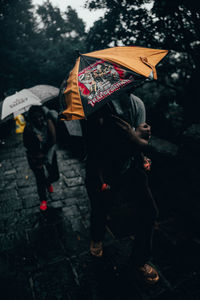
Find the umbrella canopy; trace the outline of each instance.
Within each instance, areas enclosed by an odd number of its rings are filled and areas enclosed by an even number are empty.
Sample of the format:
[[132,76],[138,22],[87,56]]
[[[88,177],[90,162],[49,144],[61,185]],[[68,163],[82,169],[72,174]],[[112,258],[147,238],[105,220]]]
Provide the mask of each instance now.
[[61,115],[61,118],[67,120],[84,119],[110,100],[114,93],[117,93],[123,89],[132,87],[136,87],[143,81],[147,79],[157,79],[157,74],[155,66],[167,55],[168,50],[155,49],[130,46],[132,47],[115,47],[84,54],[81,54],[71,72],[67,81],[67,85],[64,91],[64,110]]
[[7,97],[1,102],[0,107],[0,119],[2,120],[6,118],[7,116],[12,115],[16,116],[16,115],[20,114],[29,110],[30,106],[35,105],[41,105],[47,101],[56,97],[59,95],[59,89],[53,86],[45,85],[37,85],[33,87],[28,89],[24,89],[19,92],[18,92],[13,95]]
[[59,93],[59,88],[55,87],[56,86],[46,85],[37,85],[29,89],[29,91],[30,91],[38,97],[42,103],[44,103],[54,98],[58,97]]

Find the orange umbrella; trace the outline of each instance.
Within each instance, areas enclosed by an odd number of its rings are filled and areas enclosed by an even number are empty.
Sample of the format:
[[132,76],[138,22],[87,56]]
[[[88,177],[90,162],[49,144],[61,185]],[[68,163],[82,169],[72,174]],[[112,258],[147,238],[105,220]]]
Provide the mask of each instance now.
[[115,47],[84,54],[81,54],[71,72],[67,81],[67,85],[64,91],[64,101],[65,109],[62,113],[61,118],[67,120],[83,119],[87,117],[111,99],[113,93],[118,93],[123,89],[137,86],[144,80],[152,78],[157,79],[157,75],[155,66],[167,55],[168,50],[155,49],[129,46],[130,47]]

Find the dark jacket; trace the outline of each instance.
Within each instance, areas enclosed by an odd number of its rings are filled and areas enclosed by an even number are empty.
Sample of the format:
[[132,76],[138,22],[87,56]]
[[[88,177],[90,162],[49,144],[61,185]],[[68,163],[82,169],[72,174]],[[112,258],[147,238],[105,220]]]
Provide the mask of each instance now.
[[[87,122],[87,141],[88,157],[86,169],[87,173],[87,180],[93,181],[95,185],[102,185],[102,180],[108,182],[126,172],[134,159],[140,158],[140,151],[134,147],[130,141],[116,125],[111,116],[113,114],[118,116],[127,122],[133,127],[137,127],[141,123],[145,122],[145,111],[143,102],[139,98],[125,94],[124,96],[109,102],[109,105],[105,105],[102,110],[101,110],[89,118]],[[100,172],[102,176],[99,176]]]
[[[24,145],[27,150],[27,155],[29,164],[31,168],[37,167],[37,166],[42,164],[49,159],[48,158],[49,152],[55,144],[56,142],[56,137],[55,128],[52,121],[49,119],[47,119],[42,130],[38,130],[29,122],[27,122],[27,124],[24,130],[23,135],[23,141]],[[38,138],[39,134],[42,138],[42,141]],[[50,156],[52,157],[53,152]]]

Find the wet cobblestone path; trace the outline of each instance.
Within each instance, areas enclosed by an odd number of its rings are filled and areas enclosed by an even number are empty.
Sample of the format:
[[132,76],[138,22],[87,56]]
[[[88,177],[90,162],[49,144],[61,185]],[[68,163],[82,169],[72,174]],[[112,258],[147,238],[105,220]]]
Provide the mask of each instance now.
[[[39,212],[39,204],[34,177],[26,162],[25,150],[19,137],[13,136],[6,140],[5,144],[0,146],[0,299],[5,300],[98,300],[115,300],[142,299],[169,300],[173,299],[188,300],[200,300],[200,261],[199,256],[200,242],[198,238],[191,237],[183,238],[179,229],[175,230],[173,220],[168,220],[156,228],[155,234],[153,263],[158,267],[161,277],[159,284],[154,287],[145,287],[135,279],[133,270],[129,267],[129,257],[134,237],[116,238],[112,231],[108,228],[104,245],[105,251],[103,259],[94,259],[89,252],[89,220],[90,210],[88,198],[84,183],[85,165],[68,150],[59,148],[57,150],[60,178],[54,185],[54,192],[49,197],[47,213]],[[173,231],[169,232],[172,226]]]

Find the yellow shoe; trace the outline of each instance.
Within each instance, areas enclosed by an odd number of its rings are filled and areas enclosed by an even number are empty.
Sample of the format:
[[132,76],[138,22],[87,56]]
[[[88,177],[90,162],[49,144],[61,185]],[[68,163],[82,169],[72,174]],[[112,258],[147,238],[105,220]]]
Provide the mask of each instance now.
[[91,241],[90,247],[90,251],[93,256],[100,258],[104,255],[103,254],[102,242],[97,242]]
[[145,264],[145,265],[141,267],[138,269],[140,277],[142,277],[142,278],[146,283],[154,285],[152,284],[154,284],[158,282],[159,280],[159,275],[156,269],[149,265],[150,264]]

